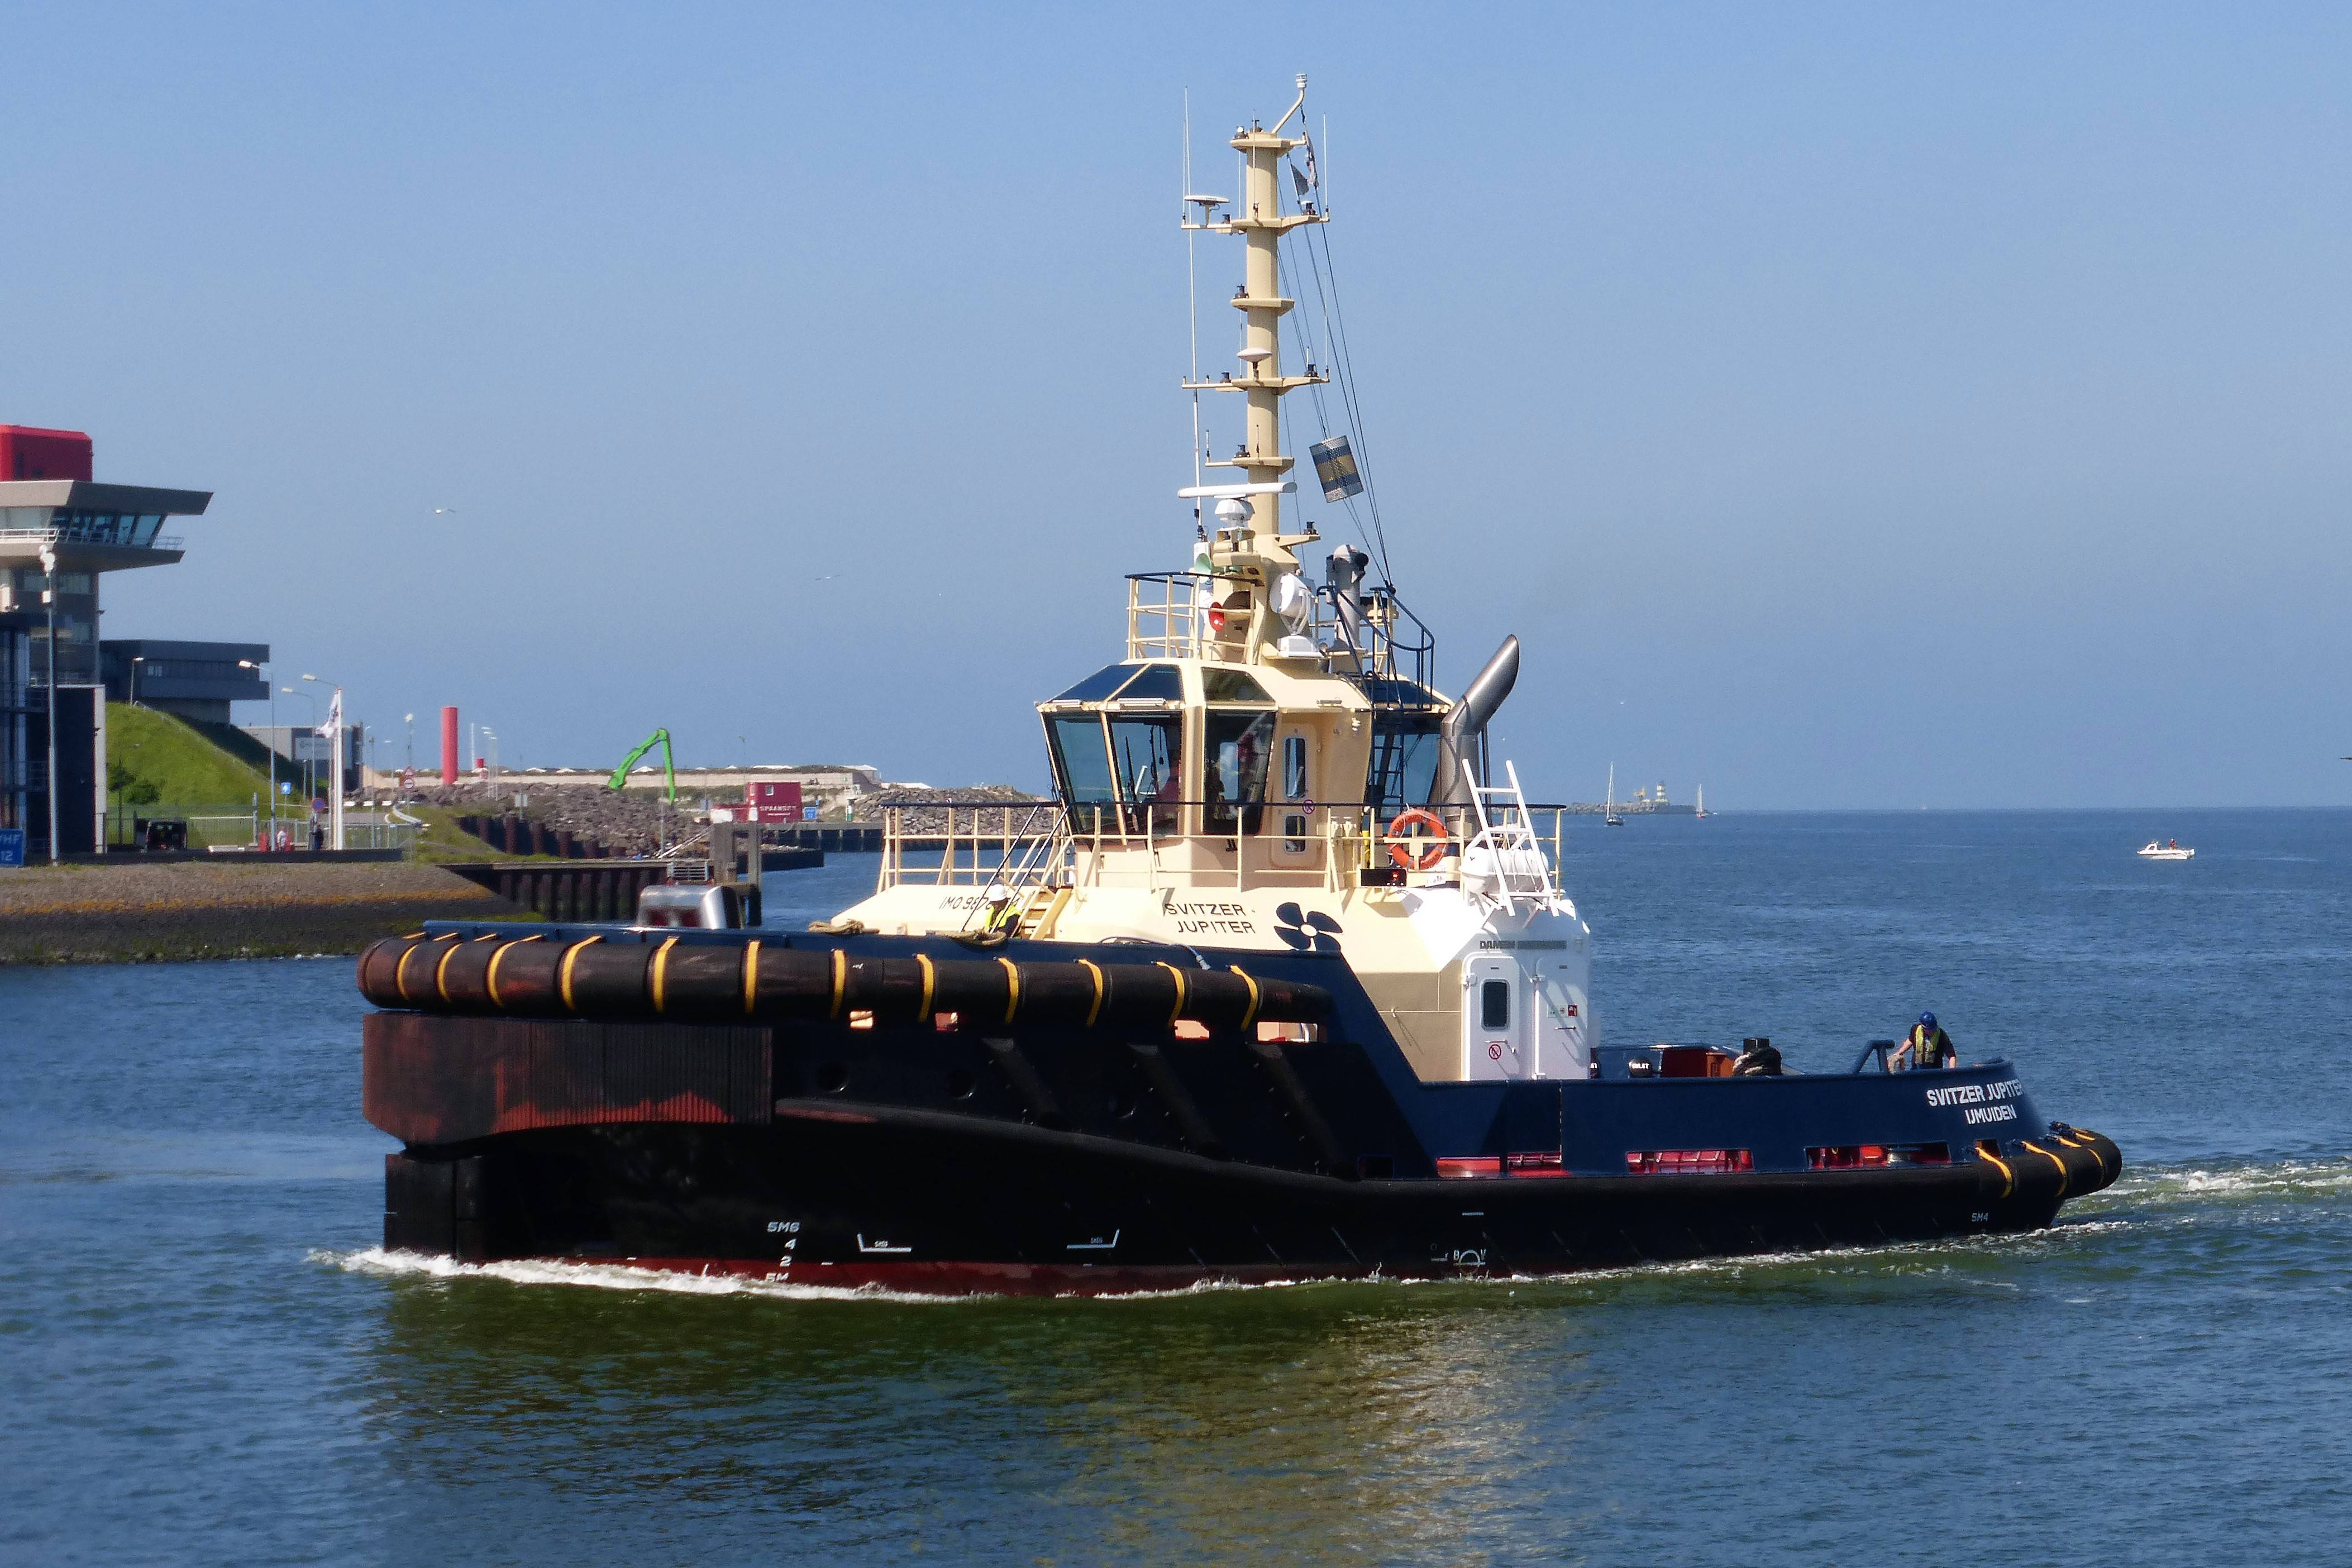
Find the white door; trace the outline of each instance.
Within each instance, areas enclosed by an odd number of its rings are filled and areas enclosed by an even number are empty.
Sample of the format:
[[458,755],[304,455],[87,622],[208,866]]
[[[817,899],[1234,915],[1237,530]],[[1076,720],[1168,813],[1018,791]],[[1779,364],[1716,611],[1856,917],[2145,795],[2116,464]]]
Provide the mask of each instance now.
[[1547,1078],[1584,1079],[1590,1060],[1587,998],[1580,981],[1582,977],[1582,967],[1556,962],[1537,965],[1529,989],[1537,1051],[1535,1075]]
[[1535,1065],[1531,1045],[1528,988],[1515,959],[1503,954],[1479,954],[1464,960],[1463,1023],[1465,1080],[1517,1079],[1532,1075]]

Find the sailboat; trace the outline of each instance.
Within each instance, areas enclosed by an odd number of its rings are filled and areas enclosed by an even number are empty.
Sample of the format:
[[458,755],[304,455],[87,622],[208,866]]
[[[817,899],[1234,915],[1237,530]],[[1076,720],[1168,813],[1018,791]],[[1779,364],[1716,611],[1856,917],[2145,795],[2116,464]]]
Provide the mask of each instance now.
[[1604,806],[1604,825],[1620,828],[1625,824],[1623,819],[1615,810],[1613,795],[1613,763],[1610,770],[1607,796]]
[[1695,818],[1702,820],[1707,817],[1708,813],[1704,805],[1704,796],[1703,786],[1699,786],[1696,790]]

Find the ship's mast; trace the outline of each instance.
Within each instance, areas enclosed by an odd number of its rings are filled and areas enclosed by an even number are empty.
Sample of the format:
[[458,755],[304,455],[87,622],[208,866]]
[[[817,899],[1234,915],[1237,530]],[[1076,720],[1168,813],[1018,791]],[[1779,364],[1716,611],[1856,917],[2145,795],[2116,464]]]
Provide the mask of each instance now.
[[[1286,376],[1280,362],[1280,320],[1296,304],[1280,294],[1279,243],[1288,231],[1302,225],[1328,221],[1328,214],[1304,202],[1300,210],[1284,213],[1278,175],[1289,152],[1308,143],[1303,110],[1307,77],[1297,76],[1298,98],[1271,131],[1255,124],[1237,129],[1229,142],[1242,155],[1244,184],[1239,203],[1231,214],[1219,218],[1215,209],[1228,204],[1216,198],[1188,195],[1188,203],[1200,208],[1197,219],[1188,216],[1184,227],[1244,236],[1246,248],[1243,287],[1230,301],[1244,316],[1237,373],[1185,383],[1189,391],[1239,391],[1246,395],[1245,435],[1234,456],[1210,459],[1208,466],[1240,468],[1247,478],[1243,486],[1194,487],[1205,494],[1244,500],[1251,509],[1246,532],[1264,535],[1269,542],[1282,534],[1280,498],[1295,458],[1282,450],[1280,400],[1289,390],[1329,380],[1328,371]],[[1299,135],[1283,134],[1294,117],[1299,121]]]

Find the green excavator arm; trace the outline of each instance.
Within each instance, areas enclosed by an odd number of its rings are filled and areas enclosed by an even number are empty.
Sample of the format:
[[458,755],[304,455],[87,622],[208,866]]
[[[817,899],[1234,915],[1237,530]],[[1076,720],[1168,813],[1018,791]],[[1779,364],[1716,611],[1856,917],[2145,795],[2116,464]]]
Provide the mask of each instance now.
[[674,760],[669,732],[665,728],[658,728],[631,752],[616,768],[608,782],[608,787],[616,791],[626,789],[630,768],[658,745],[663,754],[667,799],[675,802],[676,793]]

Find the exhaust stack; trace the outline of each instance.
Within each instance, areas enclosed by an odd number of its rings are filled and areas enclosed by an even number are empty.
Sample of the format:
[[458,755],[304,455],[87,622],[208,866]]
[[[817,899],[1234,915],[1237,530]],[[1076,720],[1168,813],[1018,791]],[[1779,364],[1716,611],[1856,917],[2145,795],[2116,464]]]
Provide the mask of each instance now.
[[1472,806],[1472,789],[1484,779],[1486,725],[1512,691],[1519,668],[1519,641],[1510,634],[1454,704],[1441,729],[1434,804]]

